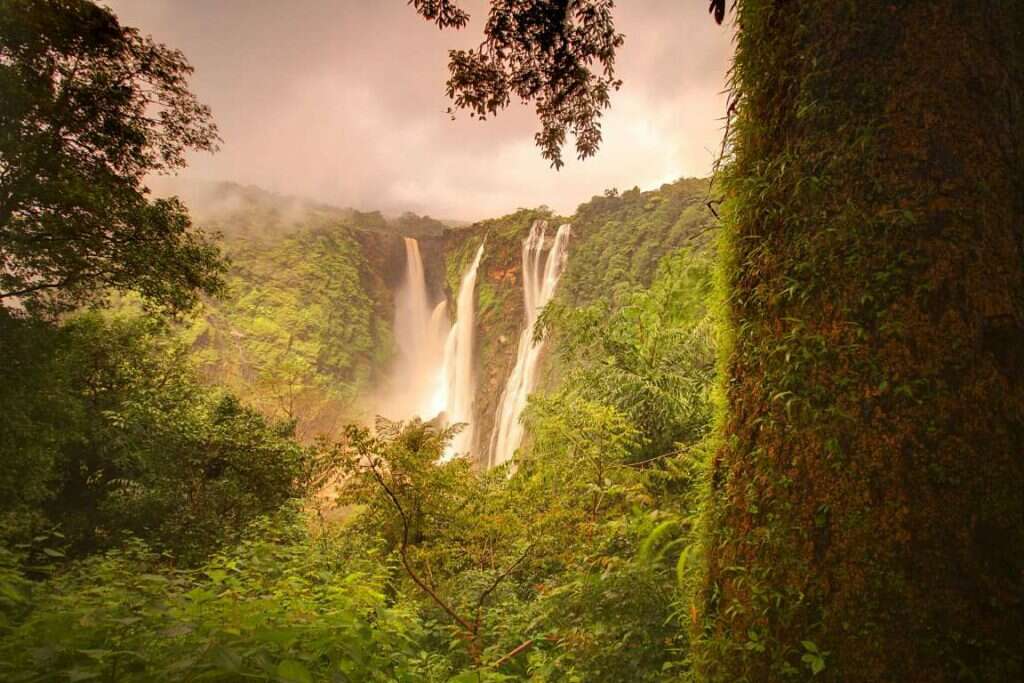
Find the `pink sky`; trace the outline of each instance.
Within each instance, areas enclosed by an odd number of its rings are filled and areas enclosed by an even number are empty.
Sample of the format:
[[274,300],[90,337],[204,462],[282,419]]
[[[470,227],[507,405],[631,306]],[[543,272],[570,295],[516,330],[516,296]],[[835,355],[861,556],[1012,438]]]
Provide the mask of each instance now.
[[423,20],[402,0],[115,0],[108,3],[123,21],[184,52],[195,68],[193,91],[212,109],[225,143],[216,155],[192,155],[184,179],[229,180],[344,206],[393,213],[408,210],[440,217],[472,220],[543,204],[566,213],[607,187],[650,189],[680,176],[706,176],[721,141],[725,75],[731,50],[731,31],[713,24],[700,0],[619,0],[615,21],[627,38],[618,58],[617,73],[624,81],[603,121],[604,144],[596,157],[580,163],[568,147],[566,167],[552,171],[532,143],[538,126],[531,109],[516,104],[497,118],[481,123],[461,114],[453,122],[446,113],[447,49],[479,45],[486,4],[483,0],[462,2],[474,18],[467,30],[442,32]]

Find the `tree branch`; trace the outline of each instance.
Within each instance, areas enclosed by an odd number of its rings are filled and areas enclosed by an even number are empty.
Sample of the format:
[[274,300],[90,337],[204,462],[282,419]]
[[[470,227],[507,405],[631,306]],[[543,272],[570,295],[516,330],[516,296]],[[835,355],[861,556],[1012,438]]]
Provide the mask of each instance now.
[[480,620],[480,613],[487,598],[497,587],[497,586],[515,570],[517,566],[521,564],[532,550],[537,543],[531,543],[515,561],[511,564],[500,574],[493,581],[480,595],[477,601],[475,612],[475,626],[479,630]]
[[60,288],[67,285],[70,282],[67,280],[63,280],[55,283],[44,283],[25,288],[21,290],[17,290],[8,292],[0,292],[0,299],[12,297],[21,297],[39,291],[46,289],[51,289]]
[[490,667],[495,669],[499,668],[513,658],[533,645],[534,641],[533,639],[528,639],[493,663]]
[[416,573],[411,566],[407,554],[409,530],[409,520],[398,498],[385,481],[382,474],[377,468],[378,462],[370,456],[369,467],[372,474],[377,482],[385,492],[398,512],[402,521],[403,533],[400,548],[400,558],[407,573],[417,586],[422,590],[469,634],[471,638],[475,639],[477,631],[472,625],[457,613],[428,586]]

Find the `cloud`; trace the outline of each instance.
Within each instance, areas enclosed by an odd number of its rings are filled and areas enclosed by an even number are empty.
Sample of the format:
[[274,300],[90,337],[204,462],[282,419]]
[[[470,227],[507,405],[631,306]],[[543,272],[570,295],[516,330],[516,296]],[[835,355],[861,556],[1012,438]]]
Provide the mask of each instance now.
[[453,122],[446,113],[447,49],[479,44],[486,6],[483,0],[465,1],[475,20],[462,32],[442,32],[418,18],[403,0],[368,2],[361,0],[257,0],[211,3],[204,0],[116,0],[109,3],[123,21],[184,52],[194,66],[193,90],[212,108],[225,142],[217,155],[193,155],[184,179],[229,180],[340,205],[397,213],[405,209],[446,218],[473,219],[501,214],[522,206],[545,204],[566,213],[607,187],[653,187],[677,177],[707,174],[720,142],[724,79],[731,49],[729,32],[711,22],[700,3],[671,0],[623,0],[616,9],[617,27],[627,35],[618,59],[618,72],[624,82],[603,122],[604,143],[597,157],[581,163],[571,159],[559,173],[549,168],[532,143],[537,124],[531,109],[517,104],[496,118],[482,123],[460,114]]

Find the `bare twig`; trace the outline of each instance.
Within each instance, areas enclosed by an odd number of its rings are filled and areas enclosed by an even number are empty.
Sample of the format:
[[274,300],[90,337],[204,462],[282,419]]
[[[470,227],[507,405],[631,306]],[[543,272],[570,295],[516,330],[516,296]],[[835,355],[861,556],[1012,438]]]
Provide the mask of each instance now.
[[476,627],[479,628],[480,622],[480,613],[487,598],[497,587],[502,581],[506,578],[523,562],[534,547],[536,543],[531,543],[516,560],[507,567],[504,572],[497,576],[494,580],[480,595],[477,602],[475,612],[475,617]]
[[533,645],[534,641],[533,639],[528,639],[493,663],[490,667],[495,669],[499,668],[513,658]]

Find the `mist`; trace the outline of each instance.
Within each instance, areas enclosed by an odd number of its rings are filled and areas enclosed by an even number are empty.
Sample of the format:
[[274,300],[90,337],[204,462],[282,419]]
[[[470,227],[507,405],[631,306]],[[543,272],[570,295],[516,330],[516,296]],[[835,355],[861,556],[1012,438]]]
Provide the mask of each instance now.
[[211,3],[200,0],[118,0],[108,4],[124,22],[183,52],[195,68],[191,88],[211,108],[224,141],[218,154],[193,154],[174,188],[184,187],[190,180],[231,181],[340,206],[396,214],[406,211],[447,219],[474,220],[544,203],[563,214],[607,188],[654,187],[679,177],[707,175],[720,144],[725,103],[724,84],[732,34],[708,20],[702,3],[659,0],[620,3],[616,9],[617,27],[627,36],[616,67],[624,83],[603,120],[604,142],[596,157],[580,163],[567,146],[565,168],[555,172],[532,143],[538,126],[532,110],[517,103],[494,119],[479,123],[464,114],[447,115],[447,50],[480,43],[486,3],[479,0],[464,2],[474,19],[464,31],[440,31],[420,18],[403,0],[367,3],[353,0],[263,0]]

